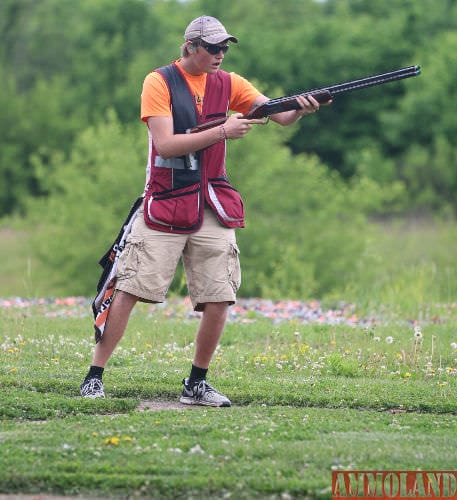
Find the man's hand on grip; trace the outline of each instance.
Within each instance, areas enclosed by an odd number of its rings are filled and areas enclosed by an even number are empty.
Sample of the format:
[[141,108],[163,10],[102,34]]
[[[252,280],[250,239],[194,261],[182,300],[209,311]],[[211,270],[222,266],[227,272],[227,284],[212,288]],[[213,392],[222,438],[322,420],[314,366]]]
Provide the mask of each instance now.
[[223,126],[225,130],[225,134],[228,139],[238,139],[244,137],[249,131],[252,127],[253,124],[264,124],[266,120],[262,119],[247,119],[242,117],[244,116],[240,113],[235,113],[230,115]]

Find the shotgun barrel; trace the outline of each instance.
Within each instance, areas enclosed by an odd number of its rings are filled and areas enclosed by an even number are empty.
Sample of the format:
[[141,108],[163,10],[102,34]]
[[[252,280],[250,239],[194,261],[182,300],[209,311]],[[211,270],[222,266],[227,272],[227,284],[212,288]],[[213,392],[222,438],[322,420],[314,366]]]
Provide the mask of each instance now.
[[[324,104],[330,101],[336,95],[362,89],[416,76],[420,74],[421,70],[419,65],[410,66],[391,71],[325,87],[314,89],[297,94],[273,99],[267,101],[254,109],[242,118],[249,119],[259,119],[268,117],[273,114],[301,108],[296,99],[299,95],[309,96],[313,96],[319,103]],[[218,119],[201,124],[187,131],[190,133],[194,133],[218,126],[226,122],[227,117]]]

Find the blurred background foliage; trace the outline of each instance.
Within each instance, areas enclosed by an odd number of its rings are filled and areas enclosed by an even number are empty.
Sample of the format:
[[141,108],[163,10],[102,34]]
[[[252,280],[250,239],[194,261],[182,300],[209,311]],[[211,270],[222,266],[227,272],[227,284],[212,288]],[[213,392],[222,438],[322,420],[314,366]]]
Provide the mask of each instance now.
[[[453,223],[457,209],[457,4],[456,0],[234,0],[228,3],[209,0],[5,0],[0,3],[0,77],[3,83],[0,95],[0,223],[4,269],[0,294],[93,294],[99,271],[97,261],[111,243],[131,204],[142,191],[147,151],[146,129],[139,119],[139,100],[143,79],[148,72],[178,58],[184,29],[190,20],[204,13],[218,17],[240,40],[225,57],[224,68],[250,78],[267,96],[276,97],[420,63],[422,76],[338,97],[332,105],[286,129],[272,124],[254,129],[245,140],[229,142],[228,174],[246,199],[247,229],[238,232],[244,268],[242,295],[301,298],[342,296],[361,284],[361,295],[372,286],[384,287],[382,275],[374,276],[374,269],[383,269],[371,245],[386,229],[385,221],[426,218],[436,224]],[[174,292],[185,293],[181,274],[173,283]],[[447,286],[446,299],[455,292]],[[430,274],[430,286],[437,276]]]

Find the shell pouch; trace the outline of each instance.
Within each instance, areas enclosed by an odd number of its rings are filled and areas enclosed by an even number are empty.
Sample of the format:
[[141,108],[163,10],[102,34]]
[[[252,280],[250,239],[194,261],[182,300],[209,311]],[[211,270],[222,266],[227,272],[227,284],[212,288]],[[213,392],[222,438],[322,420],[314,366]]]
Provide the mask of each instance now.
[[171,229],[184,231],[191,229],[199,225],[200,199],[200,184],[198,183],[178,189],[155,192],[148,192],[145,197],[144,204],[144,218],[146,225],[154,229],[161,226]]
[[222,178],[215,179],[209,179],[208,191],[210,199],[220,216],[228,223],[234,223],[244,221],[244,205],[240,194],[236,189],[232,187],[226,179]]

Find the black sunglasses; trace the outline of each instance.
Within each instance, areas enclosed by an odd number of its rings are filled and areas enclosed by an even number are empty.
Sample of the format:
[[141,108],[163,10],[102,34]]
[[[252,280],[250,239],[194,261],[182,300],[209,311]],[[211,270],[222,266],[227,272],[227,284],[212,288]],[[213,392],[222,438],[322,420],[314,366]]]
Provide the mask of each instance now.
[[220,53],[222,51],[225,55],[229,49],[229,45],[217,45],[200,43],[200,44],[208,53],[212,55],[216,55]]

